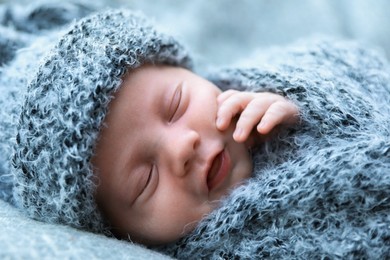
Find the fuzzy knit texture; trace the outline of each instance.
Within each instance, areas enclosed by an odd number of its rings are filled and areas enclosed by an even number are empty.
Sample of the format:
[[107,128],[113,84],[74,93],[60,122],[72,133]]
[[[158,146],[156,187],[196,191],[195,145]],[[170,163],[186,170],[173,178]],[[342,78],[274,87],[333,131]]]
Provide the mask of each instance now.
[[34,74],[41,58],[59,37],[61,27],[75,19],[79,19],[92,11],[93,9],[81,4],[61,3],[54,4],[48,2],[36,1],[32,4],[26,5],[2,4],[0,7],[0,108],[0,199],[10,202],[14,202],[12,196],[13,178],[11,172],[10,158],[16,134],[17,121],[20,113],[20,109],[28,83]]
[[246,68],[233,68],[216,71],[210,75],[210,79],[223,89],[235,89],[255,91],[272,91],[288,97],[300,107],[302,122],[298,127],[281,132],[279,137],[259,147],[253,152],[254,164],[254,175],[246,184],[238,188],[221,201],[221,207],[207,216],[191,234],[171,245],[157,249],[180,259],[374,259],[390,259],[390,65],[380,54],[352,43],[314,40],[306,43],[302,42],[286,48],[275,49],[246,61]]
[[[54,35],[59,36],[54,45],[41,42],[36,43],[34,51],[28,52],[32,57],[25,55],[21,50],[11,63],[6,56],[3,62],[12,64],[4,67],[2,81],[2,88],[14,83],[13,90],[2,98],[2,107],[12,103],[12,111],[4,110],[1,127],[4,154],[13,154],[11,159],[7,156],[2,157],[2,172],[11,170],[13,179],[4,173],[1,178],[13,181],[13,198],[9,198],[9,194],[3,195],[33,218],[44,222],[64,224],[95,232],[110,234],[109,227],[99,211],[94,200],[94,192],[98,181],[90,161],[94,153],[94,148],[110,102],[114,93],[120,86],[125,73],[146,63],[165,64],[190,68],[191,62],[186,51],[177,41],[170,36],[157,30],[143,15],[126,10],[113,10],[91,15],[63,28],[63,32]],[[29,75],[18,74],[20,60],[30,68],[28,71],[19,70]],[[53,40],[54,36],[44,35],[44,39]],[[8,75],[18,83],[10,81]],[[3,181],[8,187],[10,182]]]

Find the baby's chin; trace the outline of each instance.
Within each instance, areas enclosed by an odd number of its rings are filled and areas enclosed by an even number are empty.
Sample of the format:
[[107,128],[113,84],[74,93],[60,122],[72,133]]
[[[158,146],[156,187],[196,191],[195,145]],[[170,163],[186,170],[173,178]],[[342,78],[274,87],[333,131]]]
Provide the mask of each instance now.
[[[167,245],[175,242],[186,237],[188,235],[189,235],[195,230],[202,218],[199,218],[199,220],[190,222],[186,224],[182,227],[181,231],[176,233],[172,235],[166,234],[162,234],[161,236],[157,235],[147,238],[146,237],[142,238],[135,238],[131,241],[134,242],[149,246],[155,247]],[[207,216],[208,214],[204,215]]]

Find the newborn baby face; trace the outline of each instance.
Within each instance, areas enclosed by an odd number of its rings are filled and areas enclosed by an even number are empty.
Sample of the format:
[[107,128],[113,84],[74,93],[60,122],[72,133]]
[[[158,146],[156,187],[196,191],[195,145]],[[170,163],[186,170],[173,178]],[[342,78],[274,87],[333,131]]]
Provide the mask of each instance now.
[[229,127],[226,131],[218,131],[215,124],[217,112],[217,97],[221,92],[215,85],[185,69],[175,67],[146,65],[130,72],[125,76],[121,87],[110,104],[108,113],[96,147],[96,154],[92,160],[99,181],[95,197],[99,207],[112,226],[112,231],[119,236],[128,237],[133,241],[149,245],[168,243],[178,239],[192,230],[203,216],[209,213],[218,205],[218,201],[234,187],[251,175],[252,165],[247,146],[243,143],[236,143],[232,137],[234,126]]

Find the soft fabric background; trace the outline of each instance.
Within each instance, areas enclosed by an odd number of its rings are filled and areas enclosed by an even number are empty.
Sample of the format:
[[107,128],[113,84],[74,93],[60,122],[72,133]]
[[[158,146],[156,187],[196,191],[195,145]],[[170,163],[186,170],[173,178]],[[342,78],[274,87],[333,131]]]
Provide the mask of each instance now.
[[337,38],[355,39],[376,45],[384,49],[388,57],[390,57],[390,17],[387,12],[390,8],[390,1],[384,0],[371,1],[367,0],[305,0],[293,1],[275,0],[271,1],[265,0],[215,0],[211,1],[205,0],[182,1],[168,0],[146,1],[128,0],[116,0],[118,5],[133,6],[144,11],[148,15],[153,17],[165,27],[170,29],[184,39],[187,44],[194,50],[202,61],[215,64],[225,64],[248,55],[256,48],[287,44],[297,39],[319,34],[323,34]]
[[[166,0],[145,1],[137,0],[96,0],[94,1],[83,1],[89,4],[94,3],[98,8],[117,7],[129,7],[141,10],[163,27],[181,39],[196,55],[197,62],[204,65],[225,65],[250,54],[256,49],[275,45],[283,45],[301,38],[309,37],[320,34],[340,38],[353,39],[365,42],[383,49],[388,57],[390,57],[390,16],[388,12],[390,8],[390,1],[384,0],[318,0],[314,1],[308,0],[285,1],[281,0],[237,0],[196,0],[188,1]],[[28,0],[0,0],[0,2],[32,3]]]
[[126,242],[108,238],[102,235],[98,235],[78,230],[65,226],[48,224],[28,219],[24,216],[15,208],[0,199],[0,223],[1,227],[0,236],[0,259],[169,259],[169,258],[140,246]]

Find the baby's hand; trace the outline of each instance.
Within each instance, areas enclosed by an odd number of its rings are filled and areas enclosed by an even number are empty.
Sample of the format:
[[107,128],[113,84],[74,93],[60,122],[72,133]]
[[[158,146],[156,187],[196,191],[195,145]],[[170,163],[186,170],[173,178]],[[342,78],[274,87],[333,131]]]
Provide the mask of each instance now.
[[289,125],[297,123],[299,113],[298,108],[294,103],[279,95],[267,92],[262,93],[242,92],[234,90],[229,90],[220,94],[217,99],[219,107],[218,110],[216,124],[217,128],[222,131],[227,129],[235,116],[239,115],[233,137],[236,142],[245,142],[248,138],[255,126],[259,134],[264,135],[268,134],[278,125]]

